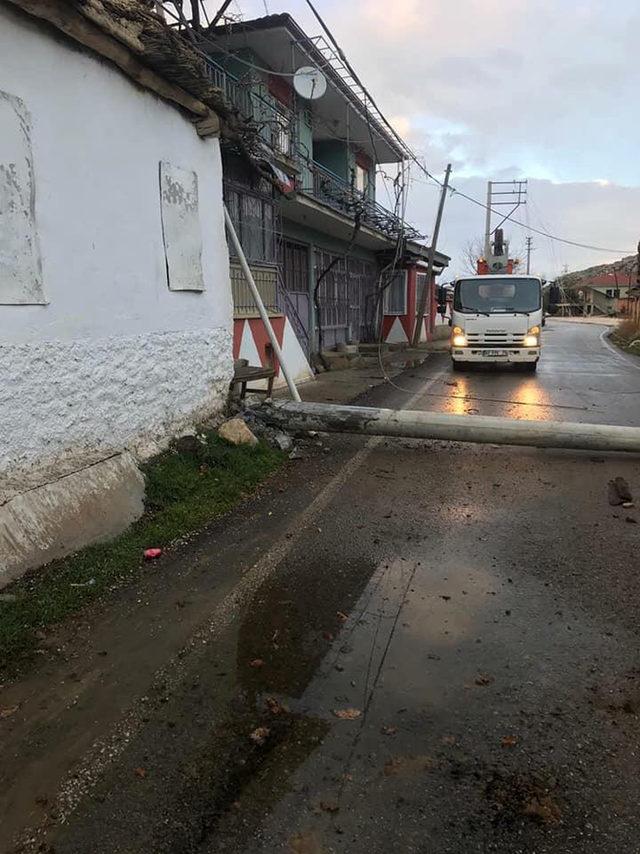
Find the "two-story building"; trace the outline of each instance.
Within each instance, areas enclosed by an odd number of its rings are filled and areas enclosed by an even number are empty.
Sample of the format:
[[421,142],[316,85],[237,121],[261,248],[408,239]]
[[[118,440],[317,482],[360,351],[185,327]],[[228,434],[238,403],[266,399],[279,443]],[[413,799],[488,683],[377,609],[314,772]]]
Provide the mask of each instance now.
[[[276,180],[257,175],[241,152],[228,145],[223,151],[224,192],[226,201],[263,298],[298,378],[312,374],[308,362],[319,349],[328,350],[340,345],[383,340],[397,344],[409,341],[413,332],[418,291],[426,286],[427,247],[421,242],[421,235],[398,214],[385,208],[376,197],[377,173],[382,164],[393,164],[396,171],[412,154],[376,109],[329,44],[321,37],[309,38],[288,13],[254,20],[209,28],[204,35],[213,80],[246,117],[257,123],[264,143],[264,166]],[[267,337],[237,262],[230,259],[235,314],[234,355],[264,362]],[[296,70],[312,67],[322,71],[327,84],[323,97],[308,99],[300,96],[292,83]],[[430,338],[435,321],[435,290],[431,282],[421,339]],[[436,253],[436,274],[449,262],[447,256]]]

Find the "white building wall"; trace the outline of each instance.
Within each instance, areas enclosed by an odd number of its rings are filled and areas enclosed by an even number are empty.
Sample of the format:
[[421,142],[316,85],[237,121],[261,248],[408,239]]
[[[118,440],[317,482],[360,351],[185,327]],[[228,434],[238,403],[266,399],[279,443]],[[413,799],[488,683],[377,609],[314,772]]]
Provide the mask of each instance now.
[[[128,447],[139,453],[221,408],[232,372],[232,302],[222,208],[222,173],[218,140],[198,138],[193,125],[172,107],[133,84],[110,65],[64,41],[23,16],[0,7],[0,89],[23,102],[27,112],[35,191],[35,221],[41,265],[43,304],[0,304],[0,476],[60,462],[67,469],[75,456],[105,454]],[[159,171],[161,161],[198,176],[203,292],[169,290],[160,206]]]

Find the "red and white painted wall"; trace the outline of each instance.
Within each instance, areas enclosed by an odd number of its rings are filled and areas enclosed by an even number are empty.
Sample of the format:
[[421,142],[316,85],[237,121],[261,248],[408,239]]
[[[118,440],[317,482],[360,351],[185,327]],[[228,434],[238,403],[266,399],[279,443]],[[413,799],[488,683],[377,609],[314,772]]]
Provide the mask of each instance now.
[[[424,276],[426,281],[426,266],[412,265],[401,272],[405,296],[402,310],[392,312],[389,307],[389,303],[397,300],[387,300],[385,304],[385,313],[383,319],[383,340],[389,344],[407,344],[412,340],[417,307],[418,289],[418,276]],[[435,279],[432,279],[428,292],[427,302],[419,340],[423,342],[432,340],[436,320],[437,310]]]
[[[255,366],[265,366],[269,363],[268,350],[269,339],[264,324],[258,316],[248,318],[235,318],[234,323],[233,354],[234,360],[247,359],[249,364]],[[270,318],[275,333],[287,365],[296,383],[300,383],[313,379],[314,374],[302,347],[288,318],[283,315],[277,315]],[[275,383],[276,388],[287,384],[276,361],[277,373]],[[266,381],[256,381],[254,385],[258,387],[266,387]]]

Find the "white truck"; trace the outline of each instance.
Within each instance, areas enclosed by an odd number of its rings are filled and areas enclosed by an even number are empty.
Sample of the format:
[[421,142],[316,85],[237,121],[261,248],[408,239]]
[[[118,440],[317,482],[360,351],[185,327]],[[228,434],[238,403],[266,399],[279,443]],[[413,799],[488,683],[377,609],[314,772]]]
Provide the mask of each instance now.
[[455,281],[451,311],[451,356],[454,370],[459,371],[473,363],[496,364],[514,364],[526,371],[535,372],[541,353],[541,338],[543,322],[542,279],[526,275],[484,273],[480,275],[460,278]]

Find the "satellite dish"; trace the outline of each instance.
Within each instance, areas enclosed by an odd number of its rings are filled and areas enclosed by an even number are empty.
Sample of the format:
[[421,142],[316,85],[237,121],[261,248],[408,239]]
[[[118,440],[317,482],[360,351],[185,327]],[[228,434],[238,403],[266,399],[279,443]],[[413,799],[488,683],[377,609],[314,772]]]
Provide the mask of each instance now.
[[295,74],[293,80],[293,85],[296,92],[299,96],[306,100],[315,100],[320,98],[325,94],[327,87],[327,82],[325,76],[315,67],[308,66],[298,69]]

